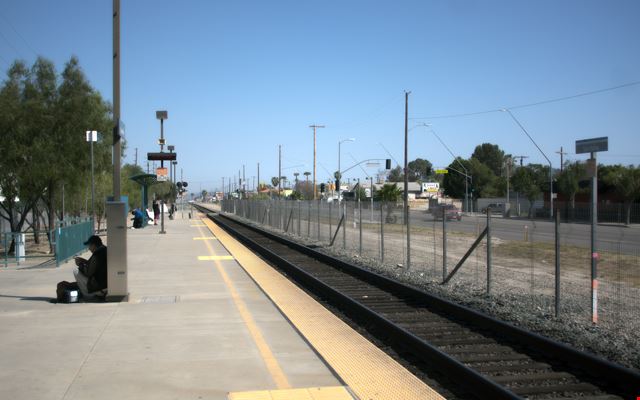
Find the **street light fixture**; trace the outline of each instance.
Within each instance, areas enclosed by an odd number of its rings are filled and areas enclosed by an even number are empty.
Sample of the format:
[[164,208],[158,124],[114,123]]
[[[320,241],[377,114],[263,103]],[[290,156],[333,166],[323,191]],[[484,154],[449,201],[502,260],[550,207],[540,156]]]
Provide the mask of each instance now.
[[550,191],[550,216],[552,219],[554,214],[553,205],[553,199],[554,195],[553,190],[552,167],[552,164],[550,160],[530,135],[524,127],[508,108],[499,110],[503,112],[507,112],[520,128],[526,135],[545,158],[549,164],[549,169]]

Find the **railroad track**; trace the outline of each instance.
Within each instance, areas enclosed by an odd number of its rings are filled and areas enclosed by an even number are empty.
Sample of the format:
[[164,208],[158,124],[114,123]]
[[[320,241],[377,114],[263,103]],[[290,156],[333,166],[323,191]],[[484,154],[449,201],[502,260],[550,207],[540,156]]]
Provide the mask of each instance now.
[[211,219],[307,289],[388,343],[394,348],[445,374],[454,385],[460,385],[480,399],[571,399],[575,398],[596,400],[635,399],[640,395],[640,374],[631,370],[497,320],[485,315],[318,252],[307,247],[225,216],[209,214]]

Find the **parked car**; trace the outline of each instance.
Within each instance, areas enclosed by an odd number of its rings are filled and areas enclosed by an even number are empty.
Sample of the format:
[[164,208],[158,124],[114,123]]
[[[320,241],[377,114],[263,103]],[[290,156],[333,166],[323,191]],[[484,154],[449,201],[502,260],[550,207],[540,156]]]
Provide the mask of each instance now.
[[434,216],[434,219],[441,219],[443,216],[443,211],[447,220],[454,220],[461,221],[462,217],[462,213],[455,205],[451,204],[440,204],[430,209],[431,214]]
[[493,213],[500,214],[504,214],[505,208],[505,203],[490,203],[480,211],[482,211],[482,213],[486,213],[487,209],[490,209],[492,214]]

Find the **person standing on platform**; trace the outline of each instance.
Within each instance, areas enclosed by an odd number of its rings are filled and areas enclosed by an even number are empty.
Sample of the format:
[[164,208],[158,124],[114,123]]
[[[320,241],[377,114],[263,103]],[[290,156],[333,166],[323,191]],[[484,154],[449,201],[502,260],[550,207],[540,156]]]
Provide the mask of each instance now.
[[160,216],[160,208],[159,201],[156,199],[154,199],[152,207],[153,207],[154,219],[154,225],[158,225],[158,223]]

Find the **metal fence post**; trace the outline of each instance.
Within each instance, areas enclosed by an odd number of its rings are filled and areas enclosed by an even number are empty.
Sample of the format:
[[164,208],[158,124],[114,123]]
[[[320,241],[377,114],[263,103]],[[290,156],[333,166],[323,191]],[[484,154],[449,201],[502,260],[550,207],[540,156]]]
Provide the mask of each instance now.
[[333,237],[332,236],[332,202],[331,202],[327,204],[329,204],[329,238]]
[[447,276],[447,233],[446,212],[446,208],[442,206],[443,228],[443,280],[445,280]]
[[410,233],[410,208],[407,200],[406,206],[406,210],[405,214],[406,218],[406,229],[407,251],[407,258],[406,262],[407,266],[406,265],[407,270],[409,270],[411,266],[411,254]]
[[560,305],[560,237],[559,233],[560,219],[560,210],[558,207],[555,214],[555,315],[556,319],[559,315]]
[[381,263],[384,263],[384,215],[383,204],[384,203],[380,202],[380,251],[380,255]]
[[301,201],[299,200],[297,200],[298,204],[298,218],[297,231],[297,235],[300,237],[302,237],[301,232]]
[[487,241],[487,294],[490,294],[491,290],[491,279],[492,257],[491,232],[491,211],[488,207],[486,211],[487,215],[487,227],[486,225],[487,233],[486,239]]
[[343,249],[346,249],[346,239],[347,219],[348,212],[347,208],[347,204],[345,200],[344,202],[343,209],[342,209],[344,221],[343,230]]
[[320,230],[320,215],[321,201],[322,200],[318,199],[317,204],[317,239],[318,241],[322,240],[320,238],[321,231]]
[[307,217],[307,238],[310,238],[310,228],[311,210],[311,201],[307,201],[308,210]]
[[362,206],[361,201],[359,196],[358,200],[359,216],[359,255],[362,256]]

